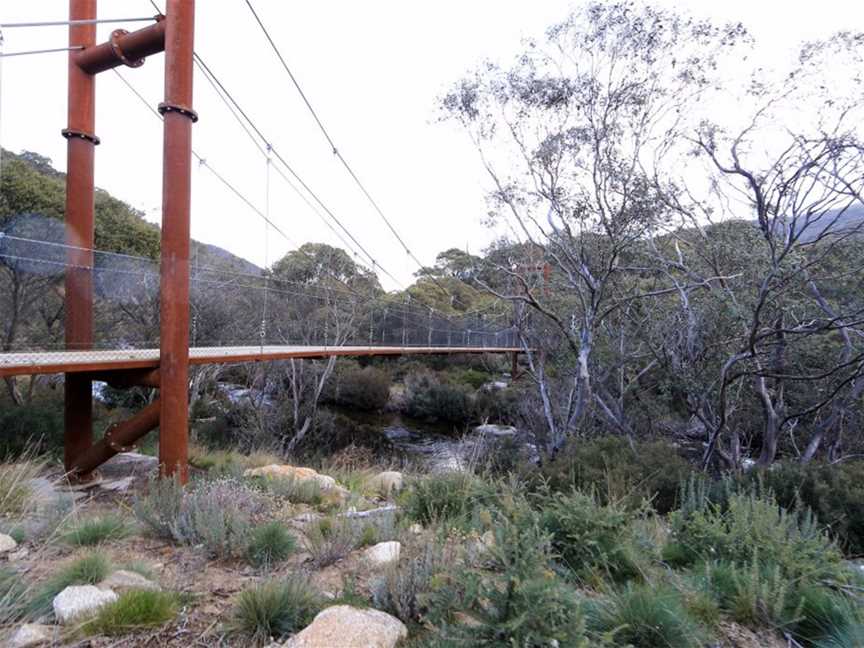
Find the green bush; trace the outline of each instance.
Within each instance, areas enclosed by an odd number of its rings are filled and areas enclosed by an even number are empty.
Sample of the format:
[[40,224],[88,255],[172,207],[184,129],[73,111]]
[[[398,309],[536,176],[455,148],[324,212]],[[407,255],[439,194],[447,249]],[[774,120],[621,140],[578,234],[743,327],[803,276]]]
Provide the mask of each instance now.
[[524,503],[514,500],[503,510],[495,510],[490,520],[495,542],[487,543],[480,564],[470,560],[451,565],[446,572],[434,576],[429,602],[428,620],[449,645],[472,646],[589,646],[585,629],[577,593],[551,569],[553,555],[549,536],[541,527],[537,514]]
[[281,523],[273,521],[261,525],[253,529],[246,554],[250,563],[257,567],[270,567],[285,560],[296,549],[296,540]]
[[453,424],[464,424],[470,422],[474,417],[473,402],[470,395],[470,390],[464,386],[438,382],[437,378],[428,371],[409,375],[406,381],[406,413],[412,417],[434,421],[440,421]]
[[488,373],[469,368],[465,368],[460,370],[450,370],[449,377],[454,383],[467,386],[475,390],[479,389],[491,381],[491,377]]
[[17,456],[32,450],[38,451],[38,453],[59,451],[63,446],[63,404],[62,389],[60,393],[53,392],[24,405],[0,404],[0,457]]
[[340,377],[335,399],[338,404],[366,411],[378,411],[385,407],[389,399],[391,383],[389,375],[383,370],[373,367],[358,368],[352,367],[343,373]]
[[127,536],[130,530],[124,519],[114,514],[106,514],[104,515],[78,521],[72,524],[70,528],[62,534],[62,538],[66,543],[77,546],[92,546],[110,540],[116,540]]
[[176,616],[178,609],[178,598],[176,594],[168,592],[147,590],[130,590],[120,594],[117,600],[99,609],[95,617],[85,622],[80,631],[86,635],[98,634],[111,635],[118,635],[150,627],[160,626],[170,621]]
[[644,585],[629,586],[605,599],[586,606],[589,626],[595,632],[611,635],[617,645],[630,646],[641,648],[696,648],[704,645],[705,632],[691,616],[683,603],[679,593],[667,587],[656,587]]
[[492,486],[468,473],[456,472],[427,475],[411,483],[399,498],[404,514],[407,518],[425,525],[436,523],[451,523],[464,522],[478,505],[489,504],[495,497],[495,491]]
[[672,514],[672,541],[682,546],[675,550],[680,555],[689,555],[694,560],[722,560],[749,565],[756,557],[766,563],[778,565],[786,576],[802,579],[813,579],[837,576],[842,573],[842,557],[836,546],[819,527],[811,515],[787,511],[780,507],[771,495],[732,494],[724,506],[706,500],[701,508],[694,504]]
[[635,508],[640,507],[644,499],[649,499],[656,511],[666,513],[675,508],[679,485],[693,470],[686,460],[679,456],[676,450],[666,442],[635,442],[635,449],[622,437],[608,436],[590,440],[573,439],[549,462],[541,470],[541,475],[552,489],[567,492],[574,489],[584,492],[596,492],[603,502],[621,501]]
[[585,578],[599,571],[617,578],[629,578],[638,575],[639,570],[633,546],[632,524],[637,515],[620,505],[611,504],[601,505],[591,496],[576,492],[568,494],[558,493],[541,500],[542,511],[541,518],[543,528],[550,534],[553,549],[567,567],[576,574]]
[[805,508],[811,510],[820,524],[829,529],[832,535],[836,537],[847,552],[854,555],[864,555],[864,461],[850,461],[845,463],[833,464],[817,463],[806,465],[791,462],[776,464],[769,470],[751,471],[734,478],[735,486],[751,489],[761,487],[772,491],[780,505],[790,510]]
[[265,582],[241,593],[236,600],[229,626],[232,631],[243,634],[258,642],[267,642],[273,639],[279,640],[305,627],[322,608],[322,599],[309,582],[297,576],[292,576],[285,579]]

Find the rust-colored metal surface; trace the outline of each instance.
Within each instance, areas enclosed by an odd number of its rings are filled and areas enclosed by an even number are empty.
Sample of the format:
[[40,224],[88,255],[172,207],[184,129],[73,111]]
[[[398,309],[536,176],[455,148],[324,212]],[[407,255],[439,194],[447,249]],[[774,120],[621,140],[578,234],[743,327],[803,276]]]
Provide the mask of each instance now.
[[145,57],[163,51],[165,40],[165,20],[159,16],[156,23],[147,27],[131,32],[120,29],[113,31],[109,41],[87,49],[79,54],[77,62],[81,69],[92,75],[123,65],[131,67],[137,67],[143,64]]
[[[386,356],[409,355],[462,354],[519,354],[523,349],[504,347],[461,347],[341,346],[337,347],[315,346],[252,346],[248,347],[198,347],[189,349],[189,364],[195,365],[214,364],[234,364],[246,362],[261,362],[299,358],[320,358],[334,356]],[[138,370],[154,370],[160,366],[160,349],[139,349],[135,350],[105,350],[82,352],[59,352],[0,354],[0,377],[25,375],[86,373],[91,376],[99,375],[99,379],[106,380],[108,372]]]
[[[70,51],[68,59],[68,127],[62,132],[67,139],[67,164],[65,218],[68,269],[65,278],[65,341],[67,350],[79,351],[89,349],[93,341],[93,281],[92,274],[94,239],[94,148],[97,142],[95,134],[95,78],[78,67],[79,51]],[[87,377],[69,374],[64,383],[65,402],[64,417],[64,462],[68,470],[76,457],[92,446],[92,406],[91,383]],[[89,46],[95,45],[96,24],[72,24],[69,28],[69,46]],[[96,0],[70,0],[70,20],[96,19]]]
[[181,483],[185,483],[188,475],[188,403],[190,248],[191,151],[193,82],[194,0],[167,0],[165,30],[165,100],[159,107],[164,116],[163,167],[163,207],[161,237],[160,314],[160,334],[161,416],[159,452],[160,469],[167,475],[177,474]]
[[112,425],[107,429],[103,439],[75,458],[68,470],[77,476],[89,474],[100,465],[118,453],[130,451],[137,441],[159,425],[160,405],[159,401],[155,400],[128,420]]

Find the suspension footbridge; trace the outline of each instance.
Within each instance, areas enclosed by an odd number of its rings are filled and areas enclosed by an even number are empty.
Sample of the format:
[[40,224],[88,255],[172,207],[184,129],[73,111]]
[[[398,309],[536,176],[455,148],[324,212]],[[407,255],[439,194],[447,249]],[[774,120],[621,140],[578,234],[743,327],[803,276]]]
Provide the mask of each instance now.
[[[169,0],[156,17],[119,20],[97,18],[97,0],[71,0],[69,20],[38,24],[2,25],[8,27],[68,25],[68,77],[67,165],[64,221],[47,222],[24,215],[0,233],[0,264],[8,276],[9,309],[0,315],[7,339],[0,353],[0,378],[55,373],[65,374],[65,465],[70,474],[86,480],[96,467],[158,426],[161,471],[187,480],[189,366],[346,356],[380,356],[479,353],[512,354],[514,367],[519,349],[517,331],[502,306],[444,312],[429,305],[323,275],[314,281],[299,282],[281,277],[267,269],[211,267],[197,264],[190,236],[191,165],[194,158],[265,222],[265,240],[270,230],[288,239],[269,214],[270,169],[291,185],[355,257],[365,259],[373,270],[393,278],[272,144],[193,48],[195,0]],[[121,79],[163,122],[163,202],[158,258],[135,257],[97,249],[95,245],[94,170],[95,149],[100,140],[95,131],[95,79],[100,73],[123,67],[134,69],[158,53],[164,53],[165,96],[155,109],[121,75]],[[193,106],[192,80],[196,65],[266,159],[267,201],[264,211],[257,208],[191,147],[191,133],[198,116]],[[159,398],[125,422],[113,425],[98,443],[93,443],[92,382],[101,379],[116,387],[148,386],[159,389]],[[336,146],[250,2],[246,3],[339,161],[411,260],[422,265]],[[136,31],[114,30],[106,42],[96,42],[96,26],[101,22],[150,22]],[[38,299],[38,325],[21,320],[19,308]],[[5,55],[45,54],[57,48]]]

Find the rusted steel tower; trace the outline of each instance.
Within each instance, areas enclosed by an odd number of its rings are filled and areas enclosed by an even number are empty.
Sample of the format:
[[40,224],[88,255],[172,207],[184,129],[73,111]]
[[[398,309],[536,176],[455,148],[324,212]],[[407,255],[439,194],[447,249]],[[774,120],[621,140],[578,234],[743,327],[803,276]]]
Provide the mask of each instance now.
[[[160,431],[159,454],[161,470],[166,474],[177,474],[184,483],[187,478],[188,409],[187,405],[188,363],[190,213],[191,175],[191,124],[198,119],[192,107],[194,15],[194,0],[167,0],[166,15],[157,17],[152,25],[136,31],[115,30],[107,42],[96,45],[97,0],[70,0],[69,56],[68,65],[68,125],[62,135],[67,139],[66,232],[68,270],[65,279],[66,349],[81,351],[93,348],[94,182],[95,147],[100,142],[95,133],[95,75],[119,66],[139,67],[148,56],[165,51],[165,96],[158,109],[164,118],[163,161],[163,206],[161,240],[160,325],[160,366],[157,372],[114,371],[107,373],[67,373],[65,381],[65,464],[68,471],[84,478],[98,465],[159,425]],[[112,427],[98,444],[93,444],[92,417],[92,380],[98,378],[113,384],[159,386],[161,399],[129,420]]]

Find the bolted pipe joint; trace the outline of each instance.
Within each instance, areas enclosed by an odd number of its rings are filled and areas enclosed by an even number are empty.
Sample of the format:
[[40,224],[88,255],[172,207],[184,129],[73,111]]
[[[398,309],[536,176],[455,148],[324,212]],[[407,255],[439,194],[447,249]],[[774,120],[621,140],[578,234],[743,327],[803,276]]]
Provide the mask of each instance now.
[[164,51],[165,45],[165,23],[164,16],[157,16],[153,25],[132,32],[122,29],[114,30],[107,42],[87,48],[76,55],[76,63],[85,72],[92,75],[123,65],[130,67],[140,67],[148,56]]

